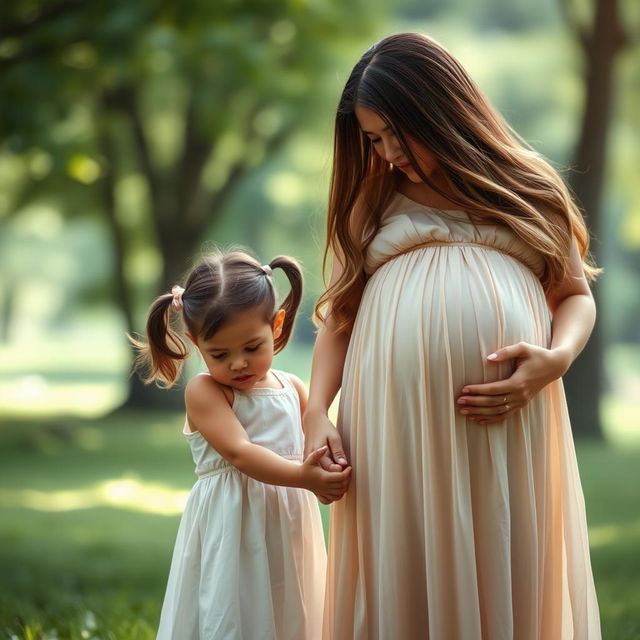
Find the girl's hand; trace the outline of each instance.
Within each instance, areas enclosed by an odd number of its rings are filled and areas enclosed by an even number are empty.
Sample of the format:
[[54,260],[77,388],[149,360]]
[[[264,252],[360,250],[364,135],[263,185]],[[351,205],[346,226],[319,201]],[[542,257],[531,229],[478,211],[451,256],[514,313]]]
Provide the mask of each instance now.
[[336,465],[339,469],[333,472],[324,470],[320,464],[320,460],[328,452],[328,446],[325,445],[309,454],[305,459],[301,467],[302,486],[318,495],[331,502],[340,499],[348,488],[351,472],[351,467],[346,467],[343,471],[341,465]]
[[470,420],[486,425],[501,422],[522,408],[544,387],[564,374],[571,363],[570,355],[560,348],[548,349],[523,342],[503,348],[488,356],[487,360],[496,363],[516,359],[515,372],[507,379],[491,383],[473,385],[465,385],[457,402],[459,412]]
[[[305,436],[305,457],[313,451],[325,445],[329,447],[319,461],[320,466],[327,472],[339,472],[349,465],[344,453],[341,439],[339,433],[323,411],[311,411],[307,410],[303,417],[303,424]],[[321,503],[327,505],[334,500],[322,494],[316,494]]]

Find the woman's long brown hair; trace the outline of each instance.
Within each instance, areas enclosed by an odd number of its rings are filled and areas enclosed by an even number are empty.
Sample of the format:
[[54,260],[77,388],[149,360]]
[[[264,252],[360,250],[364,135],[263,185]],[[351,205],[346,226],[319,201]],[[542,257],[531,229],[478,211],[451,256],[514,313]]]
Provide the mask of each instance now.
[[[565,277],[572,239],[576,238],[587,277],[592,280],[599,271],[590,261],[588,232],[581,214],[557,171],[514,132],[487,100],[458,61],[441,45],[429,37],[414,33],[402,33],[384,39],[365,52],[352,71],[339,102],[335,121],[333,164],[330,191],[324,264],[326,268],[329,255],[338,256],[344,268],[341,276],[321,297],[316,307],[316,317],[322,323],[330,312],[338,332],[349,331],[355,318],[354,294],[365,282],[364,264],[367,247],[380,227],[381,217],[397,186],[398,172],[375,152],[369,139],[362,133],[355,115],[355,106],[360,105],[376,112],[393,130],[406,157],[426,184],[468,213],[475,224],[500,224],[506,226],[543,257],[545,266],[541,281],[547,293]],[[420,171],[419,163],[408,142],[410,137],[414,148],[422,146],[436,156],[447,187],[446,192]]]

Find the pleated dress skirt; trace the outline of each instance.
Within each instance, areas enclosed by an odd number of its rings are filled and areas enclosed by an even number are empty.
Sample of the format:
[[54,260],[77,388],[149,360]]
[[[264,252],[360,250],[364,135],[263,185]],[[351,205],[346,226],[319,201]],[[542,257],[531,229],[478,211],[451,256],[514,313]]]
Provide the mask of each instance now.
[[324,632],[325,640],[592,640],[600,638],[599,616],[589,556],[585,510],[562,382],[553,382],[502,424],[481,426],[459,414],[456,401],[464,385],[506,379],[513,371],[513,363],[491,363],[485,357],[501,347],[522,341],[541,346],[550,346],[550,316],[538,275],[539,262],[507,232],[488,227],[477,228],[459,216],[443,221],[437,212],[399,197],[368,255],[370,275],[356,318],[345,365],[338,425],[355,475],[346,496],[332,506]]

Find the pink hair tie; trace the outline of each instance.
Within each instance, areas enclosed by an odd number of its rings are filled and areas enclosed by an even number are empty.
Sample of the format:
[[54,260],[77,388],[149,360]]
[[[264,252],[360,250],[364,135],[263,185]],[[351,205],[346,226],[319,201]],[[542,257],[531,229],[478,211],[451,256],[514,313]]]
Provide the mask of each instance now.
[[265,275],[270,276],[272,275],[272,268],[268,264],[266,265],[262,265],[262,269],[265,274]]
[[183,302],[182,297],[185,289],[179,286],[180,285],[176,285],[172,288],[171,292],[173,296],[172,305],[173,308],[179,311],[183,311]]

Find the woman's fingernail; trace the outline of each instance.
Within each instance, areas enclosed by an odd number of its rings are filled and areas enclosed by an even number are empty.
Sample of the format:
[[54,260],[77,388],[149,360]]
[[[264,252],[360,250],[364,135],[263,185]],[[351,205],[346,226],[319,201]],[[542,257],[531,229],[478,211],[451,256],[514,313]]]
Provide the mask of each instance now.
[[498,354],[497,353],[493,353],[488,356],[487,357],[488,360],[494,360],[498,358]]
[[466,393],[465,394],[469,393],[469,389],[467,388],[463,388],[462,391],[462,393]]
[[462,399],[458,399],[457,402],[459,404],[466,404],[466,400],[461,398]]
[[460,412],[461,414],[466,415],[470,412],[469,411],[468,409],[462,409]]

